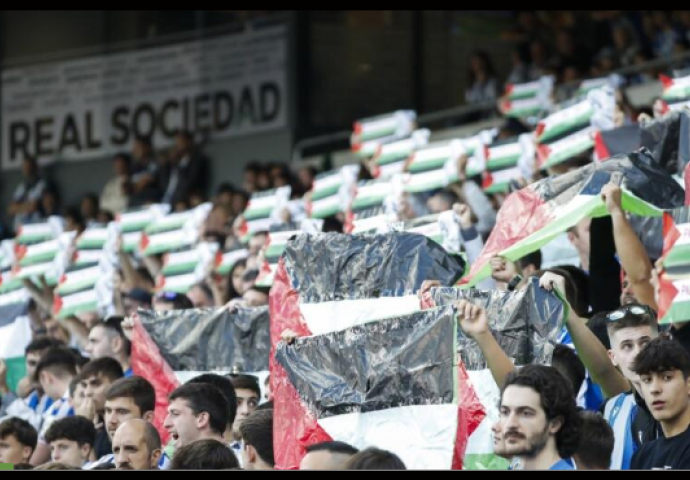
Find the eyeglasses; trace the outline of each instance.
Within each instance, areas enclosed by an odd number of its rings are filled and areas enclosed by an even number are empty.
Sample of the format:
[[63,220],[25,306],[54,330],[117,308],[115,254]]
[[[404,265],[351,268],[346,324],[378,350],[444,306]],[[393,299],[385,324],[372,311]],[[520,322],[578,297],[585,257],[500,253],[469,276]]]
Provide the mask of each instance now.
[[612,322],[618,321],[631,314],[637,316],[649,315],[654,318],[655,314],[651,308],[647,306],[641,306],[635,305],[622,308],[611,313],[606,317],[607,321]]

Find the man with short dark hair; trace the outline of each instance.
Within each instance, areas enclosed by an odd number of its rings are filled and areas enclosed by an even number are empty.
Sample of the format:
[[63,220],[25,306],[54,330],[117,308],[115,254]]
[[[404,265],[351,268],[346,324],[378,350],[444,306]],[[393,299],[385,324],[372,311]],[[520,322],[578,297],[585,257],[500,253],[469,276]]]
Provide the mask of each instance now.
[[613,431],[611,427],[603,416],[598,413],[586,411],[581,411],[580,415],[582,422],[580,436],[580,443],[573,458],[578,470],[609,470],[615,441]]
[[155,428],[150,422],[140,419],[131,419],[120,425],[113,437],[114,462],[119,470],[157,470],[163,454],[160,436]]
[[273,446],[273,410],[254,411],[243,423],[240,428],[243,444],[243,460],[242,464],[245,470],[274,470],[275,464]]
[[644,445],[636,453],[632,461],[632,469],[651,470],[690,469],[690,355],[677,341],[658,338],[648,344],[638,355],[633,369],[640,377],[642,394],[654,417],[661,425],[664,436]]
[[223,437],[229,442],[232,438],[233,427],[237,412],[237,398],[232,381],[227,377],[214,374],[203,374],[188,381],[187,384],[198,384],[202,383],[212,385],[218,388],[224,395],[228,401],[228,424]]
[[257,408],[261,398],[261,392],[258,381],[255,377],[248,375],[234,375],[230,377],[235,390],[237,401],[237,413],[233,427],[233,441],[230,448],[241,450],[241,435],[240,428],[242,424]]
[[85,386],[85,399],[81,407],[76,413],[92,421],[97,427],[97,437],[95,447],[96,458],[100,458],[112,453],[110,442],[104,423],[105,412],[106,392],[111,385],[123,377],[122,367],[116,359],[104,357],[88,363],[84,366],[80,374],[82,381]]
[[26,375],[19,383],[16,395],[10,391],[7,385],[3,386],[3,379],[6,384],[6,379],[0,378],[0,395],[2,395],[0,411],[0,419],[6,417],[17,417],[26,420],[38,431],[41,427],[43,416],[51,406],[54,401],[42,391],[39,383],[35,381],[35,373],[42,356],[49,348],[62,346],[62,343],[46,336],[36,338],[26,347],[25,352]]
[[93,458],[93,451],[96,434],[95,428],[92,422],[80,416],[75,416],[61,419],[53,423],[46,433],[45,439],[50,446],[51,456],[51,461],[62,463],[74,468],[81,468]]
[[168,414],[164,423],[164,427],[170,434],[177,449],[201,439],[211,439],[224,442],[224,433],[228,423],[228,401],[224,394],[215,386],[205,383],[200,384],[187,384],[178,388],[170,395],[169,400]]
[[[118,428],[127,421],[135,419],[143,420],[150,423],[154,421],[156,396],[154,387],[142,377],[122,378],[116,381],[106,390],[105,397],[104,419],[105,429],[111,444]],[[101,457],[95,462],[86,467],[86,469],[93,469],[104,463],[115,463],[114,449],[112,454],[107,454]]]
[[236,457],[227,447],[224,443],[211,439],[203,439],[191,443],[180,448],[175,454],[174,460],[172,461],[171,470],[224,470],[239,469],[239,464]]
[[323,442],[306,447],[306,454],[300,464],[300,470],[325,470],[329,471],[338,470],[342,470],[347,461],[360,451],[352,446],[343,442]]
[[553,367],[537,365],[530,365],[508,375],[502,391],[500,409],[506,454],[516,457],[523,469],[532,470],[573,470],[568,460],[576,451],[579,441],[579,430],[581,422],[573,390],[569,382]]
[[53,404],[43,416],[38,445],[32,457],[32,465],[40,465],[50,460],[50,451],[44,435],[48,429],[56,420],[74,415],[74,411],[69,403],[69,385],[77,373],[76,359],[72,351],[64,347],[54,347],[47,350],[36,367],[35,376],[35,381],[41,385],[41,389],[51,398]]
[[120,317],[110,317],[106,321],[96,324],[89,333],[86,350],[89,355],[91,360],[96,360],[107,357],[117,360],[121,365],[126,377],[132,376],[130,359],[131,349],[131,344],[123,332],[122,325],[124,318]]
[[0,423],[0,463],[20,464],[24,464],[29,462],[37,444],[38,439],[38,435],[35,429],[26,421],[16,418],[11,418]]

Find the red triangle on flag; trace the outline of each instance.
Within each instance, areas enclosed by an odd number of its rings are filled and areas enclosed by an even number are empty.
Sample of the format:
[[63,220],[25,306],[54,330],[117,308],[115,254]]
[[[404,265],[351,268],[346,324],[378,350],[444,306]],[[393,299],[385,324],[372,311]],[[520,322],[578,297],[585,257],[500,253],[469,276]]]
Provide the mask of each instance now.
[[670,88],[674,85],[674,80],[666,75],[660,74],[659,79],[662,84],[664,90],[666,90]]

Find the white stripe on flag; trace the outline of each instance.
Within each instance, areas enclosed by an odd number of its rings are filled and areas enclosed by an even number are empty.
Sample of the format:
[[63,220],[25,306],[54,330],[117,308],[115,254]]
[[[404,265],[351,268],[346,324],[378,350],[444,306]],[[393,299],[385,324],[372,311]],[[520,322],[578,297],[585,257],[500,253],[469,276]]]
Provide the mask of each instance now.
[[31,342],[32,336],[31,324],[28,316],[20,316],[15,319],[15,321],[10,324],[0,328],[0,357],[5,359],[23,357],[25,353],[26,346]]
[[458,407],[452,403],[444,405],[421,405],[400,407],[377,411],[339,415],[318,420],[319,425],[336,441],[342,441],[360,449],[375,447],[391,451],[400,457],[408,469],[436,469],[449,470],[452,465],[457,429]]
[[407,315],[420,311],[420,300],[415,294],[401,297],[388,297],[324,302],[320,303],[300,304],[300,310],[309,328],[313,335],[321,335],[341,331],[358,325],[389,318]]

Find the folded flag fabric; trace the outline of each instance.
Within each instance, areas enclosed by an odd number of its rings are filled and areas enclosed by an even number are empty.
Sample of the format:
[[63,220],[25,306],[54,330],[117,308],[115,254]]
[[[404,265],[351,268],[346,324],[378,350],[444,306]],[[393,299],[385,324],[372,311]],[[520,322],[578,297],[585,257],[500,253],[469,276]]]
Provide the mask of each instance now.
[[500,255],[512,260],[517,260],[545,245],[583,219],[604,216],[608,214],[600,193],[603,186],[612,181],[624,187],[623,208],[636,215],[651,217],[660,217],[663,209],[682,206],[684,201],[684,191],[671,176],[660,168],[645,150],[625,156],[616,156],[606,161],[588,165],[570,173],[540,181],[511,195],[506,201],[499,213],[496,227],[487,242],[481,256],[472,266],[470,274],[462,281],[470,287],[490,275],[489,261],[493,256]]

